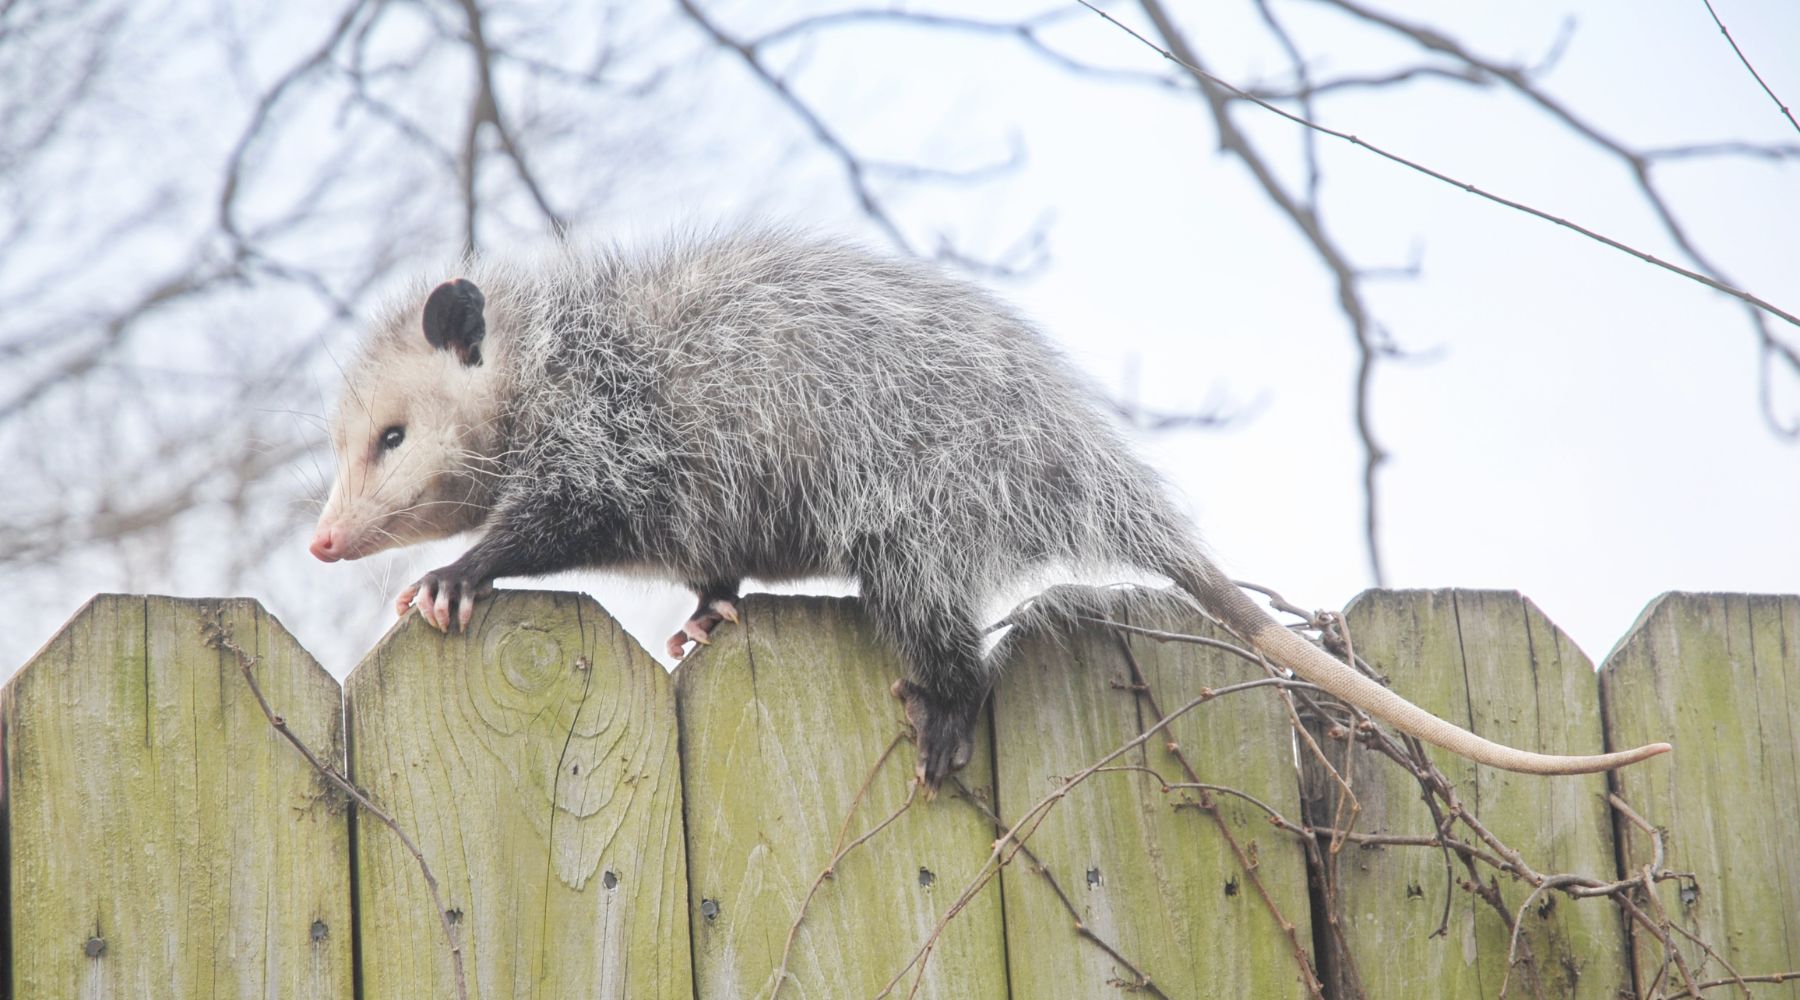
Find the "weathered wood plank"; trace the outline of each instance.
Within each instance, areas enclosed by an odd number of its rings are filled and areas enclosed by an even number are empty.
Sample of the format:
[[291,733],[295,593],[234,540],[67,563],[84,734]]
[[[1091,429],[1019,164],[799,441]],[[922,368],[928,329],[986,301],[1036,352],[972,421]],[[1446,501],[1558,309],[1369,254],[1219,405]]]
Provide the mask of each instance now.
[[[353,774],[414,838],[431,865],[463,936],[471,997],[691,997],[680,781],[672,685],[664,672],[590,599],[577,595],[503,590],[479,609],[472,633],[445,636],[411,615],[358,666],[346,683]],[[362,987],[365,999],[453,996],[449,951],[416,863],[389,830],[361,816],[355,828]]]
[[[1609,730],[1615,746],[1628,746],[1654,739],[1672,742],[1674,753],[1617,773],[1619,793],[1644,817],[1666,831],[1667,869],[1695,873],[1699,889],[1673,882],[1660,883],[1657,895],[1671,921],[1711,943],[1742,975],[1800,970],[1800,781],[1800,597],[1670,593],[1653,602],[1609,658],[1602,673]],[[1634,954],[1641,991],[1660,979],[1670,993],[1681,987],[1663,967],[1661,944],[1636,932]],[[1629,824],[1621,824],[1627,872],[1639,872],[1652,859],[1653,839]],[[1700,980],[1729,976],[1717,961],[1706,961],[1684,942],[1683,950]],[[1754,986],[1758,998],[1800,998],[1800,982]],[[1717,990],[1718,995],[1737,995],[1733,987]]]
[[[1514,591],[1366,591],[1346,612],[1355,646],[1407,699],[1495,741],[1551,753],[1594,753],[1603,750],[1597,682],[1589,659],[1532,604]],[[1444,854],[1423,847],[1346,847],[1339,856],[1341,897],[1339,913],[1366,995],[1374,1000],[1423,996],[1495,996],[1505,976],[1511,935],[1497,910],[1447,882]],[[1541,778],[1477,766],[1431,747],[1431,759],[1454,783],[1464,805],[1539,871],[1610,878],[1614,868],[1605,775]],[[1572,901],[1555,893],[1537,898],[1526,915],[1520,950],[1534,959],[1513,969],[1509,996],[1613,998],[1628,994],[1630,982],[1617,910],[1607,900]],[[1358,751],[1351,780],[1362,809],[1357,828],[1363,832],[1430,836],[1434,824],[1413,778],[1368,751]],[[1502,881],[1500,890],[1511,914],[1525,901],[1531,887]],[[1446,892],[1451,896],[1447,934],[1431,938],[1443,917]],[[1342,743],[1325,744],[1342,768]],[[1458,880],[1468,877],[1459,861],[1452,872]]]
[[[894,812],[906,798],[916,754],[904,741],[877,771],[875,765],[901,728],[901,711],[888,688],[901,671],[895,654],[875,640],[853,600],[752,596],[740,604],[744,624],[720,628],[711,646],[693,656],[678,670],[696,971],[702,997],[771,997],[787,934],[812,884],[831,857],[847,816],[849,841]],[[798,933],[781,996],[793,999],[874,996],[925,943],[938,920],[990,853],[993,832],[977,812],[948,790],[933,802],[918,801],[892,825],[848,856],[815,896]],[[917,996],[979,1000],[1007,996],[999,892],[992,885],[949,924],[932,955]],[[991,788],[988,735],[984,724],[974,762],[962,777],[973,788]],[[867,794],[852,815],[852,802],[872,772]]]
[[12,997],[21,1000],[81,998],[348,997],[353,986],[348,827],[343,803],[262,716],[232,654],[207,646],[202,626],[216,614],[231,628],[235,642],[257,657],[256,675],[268,698],[299,736],[327,760],[342,760],[343,742],[338,686],[271,616],[250,600],[202,601],[104,594],[91,600],[9,684],[1,698],[11,886]]
[[[1310,915],[1302,846],[1270,826],[1263,813],[1236,799],[1219,797],[1217,808],[1241,855],[1207,812],[1178,805],[1201,798],[1194,790],[1164,794],[1162,784],[1190,782],[1161,733],[1114,765],[1155,771],[1096,774],[1054,807],[1028,844],[1079,910],[1080,921],[1134,964],[1170,997],[1269,997],[1306,995],[1295,944],[1310,952]],[[1129,687],[1134,678],[1118,635],[1086,627],[1072,633],[1044,632],[1013,638],[994,703],[1001,814],[1011,823],[1062,781],[1138,735],[1158,719],[1147,702]],[[1251,690],[1200,707],[1173,723],[1172,735],[1201,781],[1247,791],[1297,822],[1300,807],[1287,714],[1271,690]],[[1109,996],[1131,976],[1099,947],[1077,936],[1072,919],[1045,878],[1021,859],[1005,871],[1008,958],[1014,997]],[[1160,711],[1171,712],[1209,688],[1265,676],[1257,666],[1218,650],[1133,637],[1128,646]],[[1226,640],[1230,637],[1195,616],[1169,615],[1132,623]],[[1254,885],[1245,862],[1250,860],[1282,917],[1296,928],[1290,938]]]

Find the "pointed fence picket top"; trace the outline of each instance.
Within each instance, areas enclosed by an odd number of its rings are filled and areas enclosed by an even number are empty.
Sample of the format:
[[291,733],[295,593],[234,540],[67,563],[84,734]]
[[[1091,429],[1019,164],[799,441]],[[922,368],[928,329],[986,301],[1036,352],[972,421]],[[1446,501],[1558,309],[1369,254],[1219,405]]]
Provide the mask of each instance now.
[[218,641],[225,636],[251,658],[259,684],[294,732],[327,761],[343,759],[339,687],[255,601],[104,595],[94,598],[10,681],[0,698],[8,868],[11,996],[19,998],[243,997],[341,998],[353,989],[348,823],[345,803],[268,724],[241,673],[239,655]]
[[[454,922],[473,997],[733,998],[887,996],[1288,996],[1302,993],[1306,951],[1332,997],[1497,996],[1512,945],[1501,910],[1523,921],[1507,995],[1529,997],[1740,995],[1799,998],[1800,935],[1800,596],[1670,595],[1655,601],[1599,673],[1535,607],[1515,593],[1459,591],[1364,593],[1347,614],[1355,647],[1406,697],[1491,739],[1550,752],[1585,753],[1667,739],[1676,751],[1603,776],[1523,777],[1432,752],[1463,806],[1497,837],[1474,850],[1516,854],[1541,874],[1634,880],[1658,857],[1668,879],[1622,900],[1583,899],[1476,868],[1482,896],[1446,882],[1444,849],[1416,845],[1434,830],[1412,777],[1314,728],[1360,803],[1353,839],[1334,855],[1336,898],[1310,900],[1301,840],[1263,810],[1329,829],[1333,784],[1290,737],[1285,707],[1265,689],[1207,700],[1163,734],[1156,721],[1203,691],[1259,676],[1253,665],[1199,646],[1129,638],[1095,624],[1015,633],[997,653],[1002,673],[971,767],[935,801],[906,803],[916,756],[888,687],[902,668],[853,600],[756,596],[671,678],[589,598],[512,590],[483,603],[471,634],[442,636],[414,617],[400,623],[339,688],[253,601],[96,596],[0,692],[0,999],[183,997],[403,998],[453,996],[444,916]],[[260,711],[244,664],[287,727],[328,765],[345,767],[418,843],[442,888],[441,916],[401,840],[317,773]],[[998,832],[1048,796],[1052,806],[1028,832],[1030,850],[983,884]],[[1223,639],[1203,623],[1131,603],[1128,622]],[[1143,733],[1155,734],[1063,796],[1061,782]],[[1667,917],[1682,963],[1668,962],[1657,925]],[[1644,823],[1606,805],[1610,786]],[[1368,844],[1368,835],[1411,838],[1414,844]],[[1452,878],[1469,878],[1452,849]]]
[[[1294,837],[1271,826],[1263,812],[1241,800],[1177,786],[1196,782],[1234,786],[1296,820],[1300,809],[1287,714],[1273,689],[1250,689],[1202,704],[1056,801],[1028,841],[1036,863],[1021,858],[1005,871],[1007,951],[1014,997],[1136,995],[1122,990],[1138,981],[1117,959],[1121,956],[1168,997],[1306,997],[1300,958],[1312,948],[1304,856]],[[1009,638],[994,706],[1002,818],[1012,824],[1069,778],[1147,730],[1206,690],[1267,676],[1257,665],[1214,648],[1124,635],[1090,623],[1071,628],[1047,627]],[[1123,615],[1129,624],[1229,641],[1230,637],[1195,614]],[[1211,809],[1194,808],[1211,797]]]
[[[470,997],[689,998],[692,994],[680,776],[673,688],[666,673],[589,597],[571,594],[503,590],[480,606],[469,633],[439,634],[415,614],[400,622],[345,682],[353,778],[407,830],[431,865],[463,947]],[[357,906],[361,936],[361,998],[454,997],[449,947],[417,864],[390,830],[363,814],[356,824]]]
[[[1509,953],[1521,957],[1508,982],[1509,995],[1607,999],[1631,994],[1618,910],[1607,900],[1574,901],[1555,892],[1537,895],[1524,916],[1518,948],[1497,909],[1447,880],[1445,852],[1420,846],[1348,846],[1337,855],[1340,900],[1335,915],[1355,968],[1331,961],[1341,996],[1355,978],[1367,997],[1495,996],[1506,979]],[[1350,604],[1346,616],[1354,649],[1406,699],[1496,742],[1556,754],[1599,753],[1604,747],[1596,677],[1590,661],[1536,606],[1514,591],[1366,591]],[[1458,797],[1502,842],[1517,847],[1545,873],[1580,872],[1603,876],[1614,870],[1606,775],[1535,777],[1475,765],[1437,748],[1427,748],[1432,761],[1454,784]],[[1355,828],[1363,833],[1430,837],[1435,824],[1412,777],[1358,746],[1347,778],[1362,809]],[[1309,766],[1308,785],[1316,825],[1330,827],[1333,784],[1317,766]],[[1532,889],[1516,881],[1497,884],[1505,908],[1516,915]],[[1321,739],[1339,772],[1344,771],[1345,742]],[[1468,872],[1456,863],[1450,876],[1466,880]],[[1660,768],[1655,760],[1627,770]]]
[[[1800,597],[1675,593],[1653,602],[1607,660],[1602,674],[1608,725],[1615,746],[1632,746],[1652,738],[1673,743],[1673,754],[1615,773],[1621,795],[1663,833],[1664,867],[1695,878],[1659,882],[1654,903],[1679,927],[1701,933],[1720,952],[1716,959],[1704,955],[1687,940],[1677,941],[1697,982],[1729,980],[1734,969],[1746,974],[1800,969],[1800,778]],[[1684,989],[1679,969],[1665,966],[1663,943],[1632,927],[1639,995]],[[1656,853],[1653,837],[1629,822],[1619,823],[1625,877],[1640,874]],[[1759,983],[1752,986],[1758,998],[1800,998],[1800,978],[1781,985]]]
[[[855,600],[754,595],[740,602],[741,624],[720,626],[710,644],[678,668],[696,976],[700,997],[771,998],[870,997],[901,976],[893,996],[977,1000],[1007,997],[1004,930],[997,886],[976,895],[935,940],[915,995],[916,957],[932,942],[935,928],[989,857],[995,832],[979,812],[949,787],[932,802],[918,801],[819,880],[837,850],[894,814],[906,799],[917,753],[900,740],[902,712],[888,688],[902,673],[897,656],[875,637]],[[990,741],[982,724],[975,759],[960,778],[991,803]],[[804,910],[783,978],[778,975],[789,932]]]

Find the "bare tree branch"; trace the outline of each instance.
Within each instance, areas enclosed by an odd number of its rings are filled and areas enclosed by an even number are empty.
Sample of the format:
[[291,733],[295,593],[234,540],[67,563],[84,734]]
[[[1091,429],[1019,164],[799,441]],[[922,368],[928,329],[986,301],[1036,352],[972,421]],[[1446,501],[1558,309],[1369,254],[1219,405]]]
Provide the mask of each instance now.
[[[1108,13],[1082,0],[1089,9],[1191,74],[1207,101],[1223,147],[1242,159],[1271,201],[1304,235],[1337,284],[1339,305],[1349,323],[1357,349],[1355,426],[1363,447],[1364,536],[1371,575],[1377,586],[1383,583],[1376,475],[1386,456],[1373,434],[1370,402],[1375,364],[1383,349],[1376,343],[1370,314],[1360,292],[1358,270],[1325,231],[1315,205],[1290,194],[1229,116],[1228,98],[1247,100],[1309,130],[1338,138],[1413,170],[1486,199],[1564,227],[1637,258],[1745,301],[1765,356],[1781,357],[1794,371],[1800,371],[1800,352],[1770,332],[1764,313],[1800,326],[1799,317],[1730,284],[1694,247],[1648,175],[1650,159],[1605,136],[1547,96],[1527,79],[1524,71],[1477,57],[1452,39],[1419,25],[1408,25],[1348,0],[1322,0],[1402,35],[1429,51],[1447,55],[1468,68],[1471,77],[1501,80],[1578,133],[1628,163],[1642,195],[1676,243],[1700,270],[1688,269],[1540,209],[1486,191],[1336,129],[1318,124],[1305,109],[1298,115],[1209,73],[1158,0],[1142,0],[1140,4],[1163,42],[1160,46]],[[1760,388],[1766,423],[1783,436],[1800,436],[1800,422],[1785,424],[1774,413],[1766,367]],[[1299,95],[1312,96],[1303,76]],[[1288,44],[1290,59],[1298,53]]]
[[1745,68],[1794,129],[1800,132],[1800,121],[1797,121],[1789,106],[1779,98],[1750,61],[1722,21],[1709,0],[1702,0],[1707,12]]
[[758,80],[787,107],[790,112],[804,124],[815,140],[837,160],[862,212],[880,228],[894,246],[910,254],[917,253],[897,223],[870,186],[865,165],[812,108],[798,97],[787,83],[774,73],[762,60],[755,43],[743,41],[727,33],[699,8],[693,0],[678,0],[678,5],[685,15],[717,44],[735,54]]
[[[1456,40],[1421,25],[1407,23],[1350,0],[1319,0],[1409,39],[1429,50],[1446,54],[1491,75],[1594,145],[1618,159],[1632,176],[1641,196],[1681,252],[1695,264],[1695,269],[1687,269],[1545,211],[1489,193],[1346,135],[1305,122],[1308,127],[1335,134],[1388,159],[1501,204],[1551,222],[1741,300],[1765,358],[1780,358],[1792,372],[1800,373],[1800,348],[1776,337],[1767,323],[1768,314],[1800,327],[1799,317],[1739,288],[1694,245],[1651,176],[1652,160],[1608,135],[1533,84],[1522,71],[1478,57]],[[1766,378],[1760,393],[1765,422],[1777,435],[1800,440],[1800,416],[1787,423],[1775,413]]]
[[[1168,59],[1204,78],[1206,82],[1307,128],[1338,138],[1410,169],[1480,197],[1555,224],[1649,263],[1728,295],[1799,328],[1800,317],[1761,298],[1704,273],[1690,270],[1543,210],[1486,191],[1468,182],[1461,181],[1367,142],[1354,135],[1305,120],[1208,73],[1198,66],[1185,64],[1178,53],[1159,46],[1105,12],[1090,6],[1091,10]],[[1521,77],[1515,85],[1597,144],[1618,150],[1627,158],[1639,158],[1574,118],[1539,92],[1525,85]],[[1329,1],[1378,22],[1392,22],[1344,0]],[[1680,231],[1659,196],[1650,199],[1677,235]],[[1518,72],[1484,63],[1483,67],[1505,78],[1518,77]],[[1422,29],[1409,29],[1427,37],[1441,37]],[[1800,356],[1784,350],[1800,364]]]
[[843,10],[800,18],[758,37],[751,45],[759,49],[841,27],[877,24],[892,24],[939,30],[947,30],[1009,38],[1017,41],[1029,51],[1057,68],[1098,80],[1146,85],[1157,88],[1177,90],[1189,89],[1179,78],[1127,68],[1101,67],[1082,62],[1049,44],[1043,37],[1044,28],[1065,21],[1076,12],[1073,7],[1055,7],[1017,21],[992,20],[949,14],[914,11],[895,8]]
[[[1360,289],[1357,270],[1344,250],[1328,235],[1317,211],[1288,191],[1265,156],[1253,145],[1232,119],[1228,96],[1246,96],[1200,68],[1197,55],[1157,0],[1142,0],[1140,4],[1169,48],[1157,50],[1191,74],[1206,100],[1218,133],[1220,145],[1243,161],[1276,208],[1298,229],[1334,278],[1340,311],[1344,314],[1358,352],[1354,421],[1363,449],[1363,481],[1365,553],[1374,585],[1381,586],[1385,579],[1379,536],[1376,476],[1387,455],[1374,436],[1371,393],[1376,357],[1371,318]],[[1131,29],[1125,28],[1146,45],[1154,45]],[[1090,7],[1113,23],[1125,27],[1105,13]]]
[[[554,233],[560,237],[568,231],[569,222],[551,206],[503,112],[493,79],[494,56],[485,37],[481,7],[475,0],[459,0],[466,18],[468,32],[467,39],[475,59],[479,88],[476,109],[471,121],[471,147],[475,123],[484,121],[493,127],[522,184]],[[468,184],[473,187],[473,162],[471,158]],[[472,227],[470,233],[470,249],[474,246]]]
[[236,218],[237,201],[250,151],[267,127],[274,109],[296,84],[327,65],[332,55],[350,34],[358,19],[369,6],[368,0],[354,0],[345,9],[324,41],[308,56],[292,67],[265,92],[252,113],[250,122],[240,135],[227,160],[224,180],[218,196],[218,227],[235,242],[243,241]]
[[[9,399],[0,403],[0,422],[8,419],[35,403],[45,394],[60,385],[86,375],[140,323],[161,309],[212,287],[219,282],[238,273],[234,266],[212,270],[197,265],[159,283],[103,324],[92,344],[27,383]],[[19,344],[8,345],[9,352],[18,349]]]

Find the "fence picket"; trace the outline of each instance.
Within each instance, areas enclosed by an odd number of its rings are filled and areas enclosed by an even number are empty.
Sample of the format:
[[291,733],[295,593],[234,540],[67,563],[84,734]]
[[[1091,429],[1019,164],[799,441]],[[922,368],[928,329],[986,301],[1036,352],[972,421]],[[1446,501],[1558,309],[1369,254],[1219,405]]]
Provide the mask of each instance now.
[[[1015,997],[1105,996],[1134,977],[1109,954],[1076,933],[1075,920],[1129,961],[1169,997],[1305,997],[1295,943],[1310,955],[1312,944],[1305,864],[1299,844],[1246,802],[1215,794],[1216,810],[1239,850],[1235,852],[1211,814],[1189,806],[1207,796],[1194,789],[1163,792],[1163,785],[1192,781],[1169,747],[1172,740],[1203,782],[1241,788],[1298,822],[1299,804],[1286,711],[1271,689],[1252,689],[1199,706],[1113,766],[1152,769],[1097,773],[1056,804],[1028,844],[1078,912],[1072,917],[1044,876],[1021,858],[1005,875],[1008,955]],[[1121,636],[1086,626],[1073,632],[1047,630],[1017,638],[1006,660],[995,702],[1001,814],[1012,822],[1057,785],[1157,722],[1149,700],[1169,714],[1206,689],[1266,676],[1257,666],[1219,650]],[[1229,636],[1197,618],[1139,615],[1133,624],[1229,640]],[[1281,928],[1251,879],[1260,879],[1283,918],[1295,925],[1291,936]],[[1151,696],[1134,689],[1133,659]]]
[[[721,627],[711,646],[686,660],[679,672],[696,976],[702,997],[769,998],[792,925],[811,887],[832,857],[841,829],[847,843],[892,814],[906,798],[916,753],[904,740],[878,767],[884,750],[900,733],[901,710],[888,689],[901,672],[896,656],[875,638],[853,600],[757,596],[741,601],[742,625]],[[988,857],[994,833],[977,812],[948,790],[934,801],[916,801],[897,821],[845,858],[814,896],[796,936],[782,997],[873,997],[926,944],[935,925]],[[977,1000],[1007,996],[998,886],[989,886],[949,925],[933,950],[917,996]],[[974,763],[961,777],[992,798],[988,740],[984,725]],[[909,974],[895,995],[909,997],[914,979]],[[865,781],[869,790],[853,812],[852,805]]]
[[[1590,661],[1530,602],[1512,591],[1366,591],[1346,613],[1355,649],[1411,701],[1496,741],[1553,753],[1593,753],[1602,750],[1597,684]],[[1516,919],[1532,888],[1512,879],[1493,888],[1507,914],[1448,882],[1471,877],[1461,862],[1431,847],[1347,845],[1338,855],[1341,894],[1338,916],[1362,986],[1370,1000],[1424,996],[1494,996],[1507,978],[1507,959],[1513,947],[1507,919]],[[1614,869],[1605,775],[1549,777],[1521,775],[1475,765],[1432,747],[1429,756],[1455,785],[1460,801],[1497,836],[1545,874],[1576,872],[1605,877]],[[1554,892],[1538,895],[1524,914],[1518,962],[1508,982],[1509,996],[1614,999],[1630,987],[1616,907],[1606,900],[1576,901]],[[1359,749],[1348,778],[1362,810],[1356,828],[1366,833],[1430,837],[1435,825],[1412,777]],[[1343,742],[1324,743],[1342,771]],[[1322,794],[1328,786],[1314,769],[1308,790]],[[1446,893],[1449,897],[1447,933],[1433,937],[1445,914]],[[1319,826],[1328,825],[1330,810],[1314,807]]]
[[[1674,744],[1673,754],[1616,773],[1619,791],[1649,821],[1665,830],[1666,867],[1695,874],[1696,881],[1664,881],[1657,886],[1659,906],[1677,926],[1711,940],[1723,961],[1707,958],[1688,940],[1677,941],[1700,982],[1730,977],[1729,965],[1745,974],[1800,970],[1800,609],[1800,597],[1670,593],[1653,602],[1607,660],[1603,673],[1607,726],[1616,746],[1651,733]],[[1634,927],[1634,957],[1641,994],[1659,982],[1668,993],[1682,987],[1677,970],[1664,967],[1662,944]],[[1630,824],[1621,824],[1625,877],[1641,872],[1655,852],[1651,837]],[[1757,998],[1800,1000],[1800,979],[1781,985],[1755,985]]]
[[326,759],[342,760],[343,744],[338,684],[254,601],[103,595],[92,599],[10,682],[3,696],[6,842],[9,853],[11,996],[19,1000],[74,998],[348,997],[352,983],[348,829],[344,803],[269,726],[244,682],[236,655],[208,644],[206,628],[219,620],[255,662],[257,680],[297,734]]
[[[590,597],[505,590],[483,606],[469,634],[443,635],[411,615],[362,661],[346,682],[353,776],[411,834],[432,866],[463,944],[471,998],[670,998],[691,996],[680,780],[672,686],[665,673]],[[364,816],[355,827],[363,1000],[454,996],[447,942],[417,866],[390,831]]]

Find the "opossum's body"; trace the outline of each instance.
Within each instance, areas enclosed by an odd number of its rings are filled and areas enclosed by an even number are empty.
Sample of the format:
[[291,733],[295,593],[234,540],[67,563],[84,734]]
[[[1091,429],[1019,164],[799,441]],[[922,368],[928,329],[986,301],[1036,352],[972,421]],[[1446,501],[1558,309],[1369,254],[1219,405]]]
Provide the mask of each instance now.
[[[1336,668],[1328,687],[1408,730],[1468,753],[1468,735],[1424,714],[1273,624],[1211,565],[1155,475],[1134,456],[1066,363],[1038,333],[985,293],[928,266],[774,232],[677,241],[643,256],[568,247],[524,261],[473,260],[462,281],[406,296],[366,343],[333,430],[342,466],[313,547],[322,558],[355,557],[395,544],[481,526],[485,535],[460,561],[421,580],[422,610],[442,627],[466,622],[473,597],[494,578],[584,567],[648,567],[687,583],[702,597],[689,636],[728,616],[741,578],[854,577],[872,616],[907,659],[910,683],[902,692],[921,741],[921,773],[932,786],[968,759],[970,732],[988,683],[980,652],[980,611],[1003,587],[1046,565],[1136,567],[1168,576],[1271,656],[1309,677]],[[1526,769],[1589,770],[1626,763],[1615,758],[1542,758],[1494,746],[1517,757],[1492,762]]]

